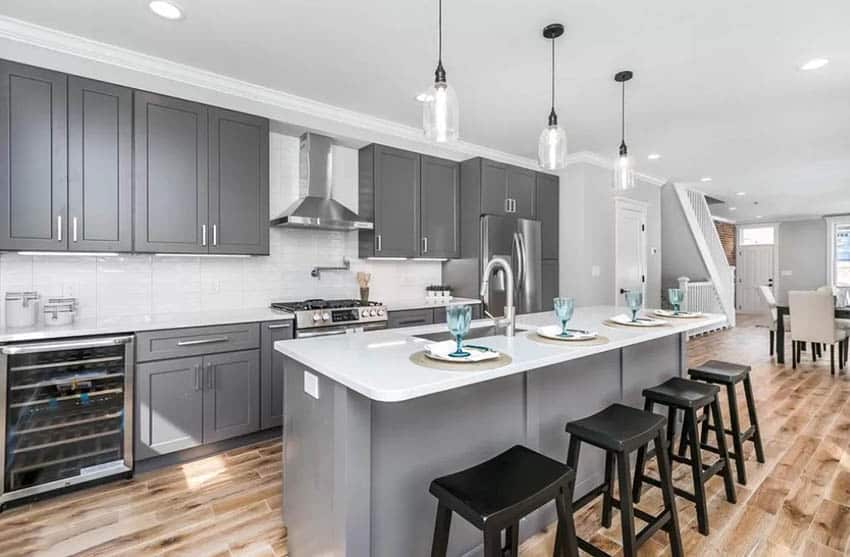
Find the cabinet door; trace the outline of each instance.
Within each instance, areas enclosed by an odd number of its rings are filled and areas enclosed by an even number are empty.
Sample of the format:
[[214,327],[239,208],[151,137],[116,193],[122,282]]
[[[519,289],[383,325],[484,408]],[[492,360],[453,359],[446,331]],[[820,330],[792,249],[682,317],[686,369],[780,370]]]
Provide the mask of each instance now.
[[434,323],[434,312],[432,308],[394,311],[388,312],[388,321],[387,325],[389,329],[426,325]]
[[74,251],[132,251],[132,90],[118,86],[71,76],[68,82],[68,159],[69,173],[68,186],[69,250]]
[[507,172],[508,176],[508,197],[512,200],[513,206],[513,213],[520,218],[532,219],[536,217],[536,172],[531,170],[517,167],[509,167]]
[[136,400],[136,420],[138,433],[136,437],[136,459],[143,459],[200,445],[203,440],[203,409],[202,358],[194,357],[139,364],[136,368],[137,377]]
[[421,240],[419,253],[424,257],[456,258],[460,256],[460,195],[459,164],[455,162],[426,156],[421,156]]
[[67,79],[64,74],[6,61],[0,60],[0,250],[65,250],[67,246],[67,107],[66,103]]
[[537,217],[541,222],[542,249],[542,259],[558,259],[559,253],[559,177],[547,174],[537,173]]
[[274,343],[279,340],[287,340],[293,338],[293,326],[291,321],[287,322],[263,323],[261,331],[261,354],[260,401],[261,413],[260,426],[264,429],[283,425],[284,378],[283,355],[274,350]]
[[251,350],[204,356],[205,388],[203,406],[203,438],[205,443],[210,443],[260,430],[260,398],[259,383],[260,379],[259,350]]
[[209,108],[209,128],[209,201],[210,223],[209,252],[214,253],[269,255],[269,124],[267,119],[216,108]]
[[415,153],[376,145],[374,174],[375,186],[375,256],[409,257],[419,255],[419,229],[420,219],[419,202],[420,180],[420,156]]
[[135,155],[134,170],[135,192],[135,251],[142,252],[207,253],[209,241],[208,212],[208,131],[207,108],[202,105],[168,97],[136,91],[134,95],[134,141]]
[[502,215],[508,212],[506,203],[508,190],[507,186],[508,182],[508,166],[500,163],[482,159],[481,178],[481,214],[491,214]]
[[545,260],[542,262],[541,277],[542,306],[542,311],[548,311],[553,309],[553,299],[559,295],[559,262],[556,260]]

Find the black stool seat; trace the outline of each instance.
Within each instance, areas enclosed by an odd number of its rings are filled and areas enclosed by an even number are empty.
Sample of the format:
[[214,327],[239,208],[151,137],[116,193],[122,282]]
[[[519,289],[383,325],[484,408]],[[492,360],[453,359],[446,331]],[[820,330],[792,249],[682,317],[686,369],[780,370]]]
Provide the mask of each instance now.
[[743,380],[751,372],[751,366],[715,360],[710,360],[702,364],[689,369],[689,374],[691,378],[724,384],[735,384]]
[[631,452],[653,440],[664,427],[665,417],[620,404],[612,404],[600,412],[579,420],[568,423],[565,430],[572,435],[578,436],[581,440],[607,450],[622,452]]
[[721,389],[715,385],[694,381],[678,377],[674,377],[659,385],[643,390],[643,396],[659,403],[673,405],[685,408],[702,408],[711,403],[716,397]]
[[517,445],[486,461],[464,470],[432,480],[430,492],[452,509],[481,530],[486,522],[501,512],[530,502],[536,507],[533,500],[538,493],[544,492],[557,484],[574,480],[575,472],[564,464],[520,445]]

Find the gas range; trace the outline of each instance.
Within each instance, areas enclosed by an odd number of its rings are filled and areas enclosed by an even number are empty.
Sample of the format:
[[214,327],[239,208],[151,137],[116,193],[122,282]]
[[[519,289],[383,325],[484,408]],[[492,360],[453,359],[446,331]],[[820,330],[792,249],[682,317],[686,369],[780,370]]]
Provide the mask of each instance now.
[[375,302],[364,302],[352,299],[334,300],[312,299],[303,301],[291,302],[275,302],[271,304],[272,308],[292,312],[295,316],[295,337],[303,337],[339,334],[386,328],[387,320],[387,313],[385,305]]

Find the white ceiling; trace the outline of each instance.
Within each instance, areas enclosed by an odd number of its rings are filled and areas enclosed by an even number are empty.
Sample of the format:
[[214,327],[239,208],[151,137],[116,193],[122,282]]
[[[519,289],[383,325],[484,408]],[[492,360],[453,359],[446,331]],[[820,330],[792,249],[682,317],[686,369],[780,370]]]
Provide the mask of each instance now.
[[[539,33],[546,23],[563,21],[567,33],[558,42],[557,108],[573,152],[588,150],[613,156],[619,142],[619,88],[611,78],[618,69],[632,69],[636,76],[627,89],[627,141],[641,171],[652,175],[697,184],[699,188],[738,207],[738,211],[716,213],[741,220],[850,212],[850,40],[847,35],[850,7],[848,0],[793,1],[789,0],[718,0],[698,3],[679,0],[445,0],[444,5],[444,64],[461,101],[461,136],[467,141],[535,158],[537,137],[548,113],[549,46]],[[2,14],[414,126],[420,125],[420,107],[413,97],[434,78],[436,0],[179,0],[187,17],[174,23],[150,14],[145,0],[3,0]],[[797,67],[814,56],[831,59],[821,70],[802,72]],[[657,162],[645,159],[651,151],[663,155]],[[711,183],[698,182],[701,176],[712,176]]]

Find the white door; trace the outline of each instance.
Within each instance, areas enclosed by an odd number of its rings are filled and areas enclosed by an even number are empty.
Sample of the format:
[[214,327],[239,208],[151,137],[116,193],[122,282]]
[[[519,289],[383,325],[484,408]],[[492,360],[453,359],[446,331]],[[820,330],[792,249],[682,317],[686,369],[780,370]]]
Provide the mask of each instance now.
[[625,199],[619,198],[615,200],[615,290],[615,305],[620,306],[625,305],[623,293],[627,290],[640,289],[646,298],[646,244],[645,240],[647,208],[644,204]]
[[745,313],[761,313],[765,311],[764,303],[757,287],[764,285],[774,288],[774,245],[752,245],[739,248],[737,264],[737,299],[738,311]]

